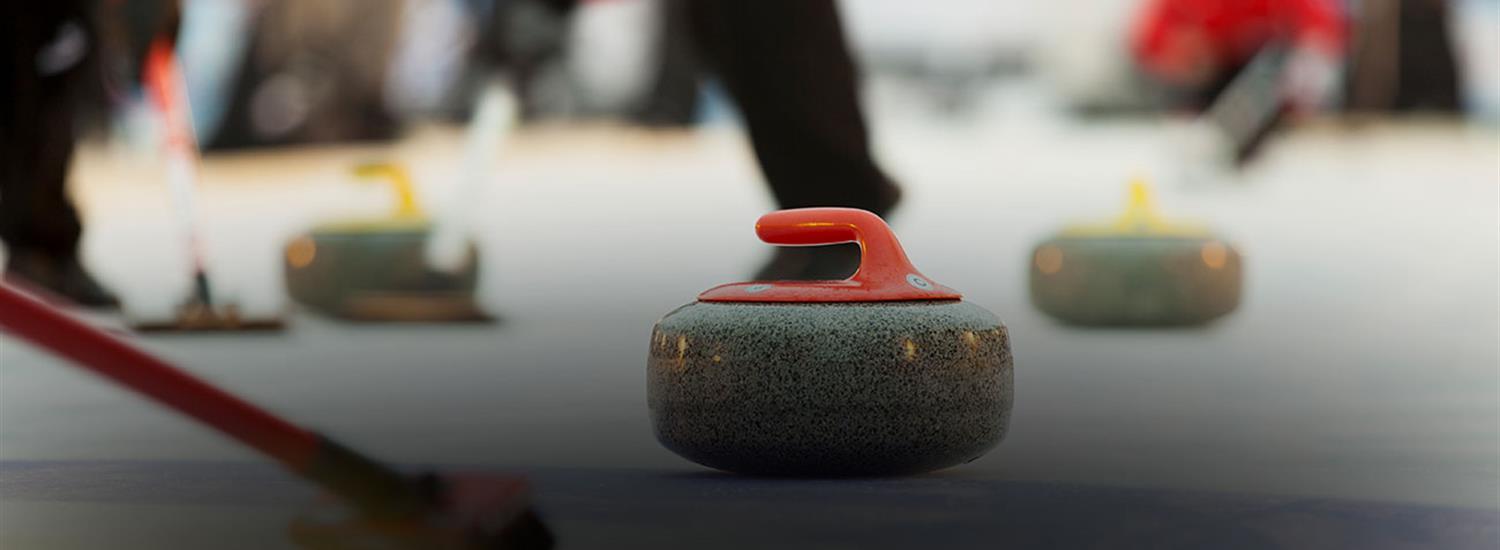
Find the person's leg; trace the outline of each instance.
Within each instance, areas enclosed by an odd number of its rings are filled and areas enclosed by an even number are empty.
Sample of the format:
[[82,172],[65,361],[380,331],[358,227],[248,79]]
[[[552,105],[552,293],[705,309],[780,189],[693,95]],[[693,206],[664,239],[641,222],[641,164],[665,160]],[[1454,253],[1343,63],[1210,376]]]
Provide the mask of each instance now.
[[87,306],[113,306],[116,300],[92,280],[79,264],[77,249],[81,231],[80,220],[66,193],[66,179],[75,141],[75,117],[87,72],[92,70],[94,39],[82,2],[34,3],[6,3],[0,10],[0,39],[8,65],[0,74],[0,170],[0,236],[7,248],[6,276],[22,278]]
[[848,206],[884,213],[895,204],[899,191],[876,165],[870,153],[866,126],[857,95],[855,65],[847,46],[834,0],[766,0],[750,2],[735,0],[696,0],[688,3],[695,36],[711,68],[717,71],[740,108],[761,167],[780,206],[787,208],[814,206]]
[[697,113],[700,85],[700,65],[692,36],[689,32],[688,9],[693,0],[662,0],[658,6],[658,19],[660,26],[654,47],[653,66],[655,73],[650,83],[650,90],[630,115],[632,120],[643,125],[655,127],[684,127],[692,124]]
[[1399,70],[1392,108],[1398,111],[1427,111],[1457,113],[1462,109],[1459,88],[1460,79],[1453,51],[1450,23],[1451,10],[1448,2],[1439,0],[1407,0],[1400,3],[1397,63]]
[[[834,0],[694,0],[688,3],[691,25],[703,59],[717,72],[739,107],[763,173],[780,207],[840,206],[862,208],[884,216],[899,202],[900,190],[883,172],[872,158],[864,117],[857,96],[857,77]],[[859,261],[857,248],[847,246],[822,249],[784,249],[757,277],[762,278],[837,278],[850,274]]]

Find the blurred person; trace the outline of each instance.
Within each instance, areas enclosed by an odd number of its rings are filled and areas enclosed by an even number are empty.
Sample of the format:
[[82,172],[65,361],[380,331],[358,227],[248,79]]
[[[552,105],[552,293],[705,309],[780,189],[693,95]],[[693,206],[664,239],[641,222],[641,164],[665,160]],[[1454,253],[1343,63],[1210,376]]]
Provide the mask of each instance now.
[[1406,112],[1410,111],[1455,112],[1461,110],[1460,77],[1454,54],[1451,27],[1451,6],[1449,0],[1362,0],[1358,5],[1357,31],[1345,107],[1353,112]]
[[0,47],[8,63],[0,71],[0,193],[0,238],[6,247],[5,279],[33,284],[82,305],[92,307],[118,307],[118,300],[81,265],[78,247],[82,232],[80,218],[66,191],[68,173],[78,133],[107,100],[110,87],[131,75],[151,36],[172,34],[177,16],[175,2],[168,0],[54,0],[46,2],[0,2]]
[[[774,0],[752,3],[719,0],[674,3],[698,61],[717,74],[739,106],[763,173],[780,207],[850,206],[888,215],[900,199],[900,190],[874,162],[856,88],[856,72],[834,0]],[[394,0],[371,3],[268,0],[251,7],[252,32],[217,130],[203,138],[208,147],[220,148],[390,137],[396,131],[382,95],[399,11]],[[80,220],[65,194],[66,169],[72,155],[77,91],[89,86],[97,43],[90,9],[100,1],[67,0],[37,11],[7,2],[7,46],[14,59],[60,59],[64,61],[13,63],[3,94],[11,110],[3,140],[16,161],[9,163],[2,192],[4,234],[9,252],[8,272],[32,280],[82,304],[108,306],[117,302],[77,261]],[[566,0],[466,1],[466,5],[497,20],[488,43],[482,34],[475,58],[525,74],[540,55],[528,40],[517,40],[514,17],[534,5],[566,14],[575,4]],[[848,276],[860,262],[857,245],[779,249],[756,277],[766,279],[828,279]],[[174,6],[169,15],[153,17],[126,0],[102,0],[105,7],[126,8],[115,21],[134,21],[130,52],[145,53],[140,29],[176,28],[177,10],[170,0],[143,1],[139,4]],[[70,52],[82,45],[76,60],[50,52]]]
[[[681,81],[697,77],[680,74],[694,64],[716,74],[738,106],[762,172],[780,208],[839,206],[865,209],[887,217],[900,200],[901,190],[875,162],[857,90],[858,76],[835,0],[664,0],[665,29],[685,29],[687,37],[664,36],[660,46],[670,59],[665,68],[673,72],[656,91],[676,95],[665,103],[690,102]],[[779,247],[769,262],[754,275],[758,279],[838,279],[850,275],[859,265],[859,248],[853,244],[824,247]],[[486,59],[508,58],[504,41],[491,38],[480,42]],[[576,8],[576,2],[565,0],[535,0],[562,15]],[[665,106],[659,114],[668,122],[680,115],[680,106]],[[497,8],[493,16],[504,19],[511,13]],[[491,29],[506,29],[504,22],[490,24]]]
[[647,84],[647,90],[642,100],[630,113],[631,121],[650,127],[666,128],[690,126],[695,122],[702,107],[700,99],[700,69],[688,16],[688,5],[691,0],[661,0],[657,5],[659,27],[654,45],[655,70]]
[[[780,208],[836,206],[860,208],[887,217],[900,200],[901,190],[877,165],[870,150],[869,137],[857,92],[857,74],[835,0],[687,0],[688,19],[699,52],[710,69],[716,72],[740,109],[761,170]],[[759,279],[835,279],[849,276],[858,266],[860,252],[856,244],[831,247],[779,247],[770,262],[755,276]]]
[[1207,109],[1257,56],[1268,48],[1283,48],[1287,52],[1279,86],[1282,102],[1295,113],[1308,113],[1326,108],[1337,94],[1346,46],[1345,13],[1337,0],[1147,0],[1131,34],[1131,50],[1141,67],[1165,88],[1171,106],[1198,112]]
[[[568,98],[555,97],[561,95],[551,72],[565,55],[568,27],[566,18],[574,11],[575,0],[456,0],[466,5],[478,21],[474,45],[469,55],[472,68],[464,92],[473,95],[498,73],[504,73],[518,95],[521,120],[531,121],[540,118],[547,111],[568,110],[557,108],[569,102]],[[462,112],[473,106],[472,98],[465,97]]]
[[402,11],[403,0],[260,0],[249,7],[248,36],[233,69],[229,91],[218,127],[203,136],[206,150],[237,149],[310,143],[393,139],[400,125],[388,106],[384,86]]

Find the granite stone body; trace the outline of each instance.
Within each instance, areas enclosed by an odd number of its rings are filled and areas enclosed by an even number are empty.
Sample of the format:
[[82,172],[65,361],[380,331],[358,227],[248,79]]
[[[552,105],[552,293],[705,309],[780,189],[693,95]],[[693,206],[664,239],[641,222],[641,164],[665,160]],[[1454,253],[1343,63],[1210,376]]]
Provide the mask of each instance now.
[[1105,236],[1097,237],[1064,237],[1044,241],[1034,251],[1030,272],[1030,298],[1038,309],[1064,322],[1081,325],[1116,326],[1162,326],[1203,324],[1232,312],[1239,305],[1242,283],[1241,257],[1231,246],[1211,237]]
[[653,329],[648,366],[648,400],[656,436],[669,450],[705,466],[747,474],[787,476],[865,476],[913,474],[958,465],[981,456],[1005,436],[1013,398],[1013,362],[1007,330],[990,311],[959,300],[930,301],[826,303],[735,303],[695,302],[667,314]]
[[466,265],[456,273],[437,272],[428,267],[423,256],[428,231],[415,229],[370,232],[315,232],[294,242],[293,246],[312,246],[311,260],[304,265],[293,265],[288,261],[285,270],[288,292],[295,301],[313,309],[337,316],[349,315],[351,301],[363,296],[450,295],[472,295],[477,281],[477,264],[472,247]]

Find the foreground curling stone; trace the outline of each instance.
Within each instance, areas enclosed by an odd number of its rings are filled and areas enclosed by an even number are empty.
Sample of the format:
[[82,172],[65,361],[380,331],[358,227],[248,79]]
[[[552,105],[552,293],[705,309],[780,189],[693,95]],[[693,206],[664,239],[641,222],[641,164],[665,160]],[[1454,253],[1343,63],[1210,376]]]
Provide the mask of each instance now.
[[477,278],[477,254],[471,246],[461,267],[452,273],[431,269],[424,257],[432,226],[417,207],[409,178],[401,167],[378,164],[358,167],[356,174],[368,178],[386,178],[395,186],[399,202],[396,212],[387,218],[338,222],[320,226],[290,242],[285,249],[285,279],[288,290],[293,299],[304,306],[333,316],[362,321],[477,321],[489,318],[475,303],[474,295]]
[[971,461],[995,446],[1005,435],[1013,397],[1013,365],[1007,329],[989,311],[961,300],[960,294],[923,276],[910,263],[893,233],[879,217],[867,211],[841,208],[809,208],[768,213],[757,222],[756,233],[766,243],[797,246],[858,242],[863,250],[862,265],[850,279],[835,281],[774,281],[720,285],[701,294],[696,301],[666,315],[653,330],[648,366],[648,400],[656,436],[664,446],[687,459],[714,468],[746,474],[798,476],[872,476],[922,473]]
[[1137,326],[1189,325],[1205,323],[1232,312],[1239,304],[1241,289],[1241,258],[1234,248],[1201,227],[1163,222],[1154,212],[1147,187],[1138,181],[1132,185],[1130,202],[1125,213],[1113,223],[1070,227],[1037,246],[1033,253],[1030,271],[1030,299],[1038,309],[1064,322],[1082,325]]

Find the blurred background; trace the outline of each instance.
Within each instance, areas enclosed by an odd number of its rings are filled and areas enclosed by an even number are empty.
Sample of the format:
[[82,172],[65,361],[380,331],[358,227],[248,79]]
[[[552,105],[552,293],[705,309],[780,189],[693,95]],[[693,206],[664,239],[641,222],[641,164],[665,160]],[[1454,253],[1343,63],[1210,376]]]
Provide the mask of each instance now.
[[[652,323],[711,285],[754,278],[823,278],[853,271],[846,254],[774,252],[751,232],[757,215],[785,206],[852,205],[886,215],[917,267],[1005,321],[1015,345],[1017,400],[1009,438],[985,458],[942,475],[1327,497],[1500,509],[1500,225],[1500,0],[1117,0],[764,3],[618,0],[222,0],[54,2],[56,8],[4,7],[10,31],[2,206],[8,277],[60,295],[62,302],[119,306],[90,317],[124,332],[151,321],[179,327],[197,276],[212,282],[211,302],[282,325],[276,332],[148,333],[141,341],[197,373],[384,457],[403,462],[694,470],[652,441],[642,375]],[[1085,328],[1054,321],[1030,305],[1027,286],[1034,245],[1072,223],[1111,219],[1122,208],[1129,180],[1147,181],[1164,216],[1205,226],[1244,255],[1243,293],[1237,310],[1205,327]],[[249,452],[7,337],[0,338],[0,461],[111,460],[256,460]],[[459,279],[423,279],[465,288],[488,323],[355,322],[312,299],[290,299],[296,271],[353,222],[375,233],[405,231],[391,179],[402,172],[432,233],[459,235]],[[200,150],[182,147],[169,102],[152,95],[151,43],[175,52],[186,97],[179,114]],[[340,276],[362,280],[418,257],[400,255]],[[8,511],[44,526],[56,509],[11,505]]]

